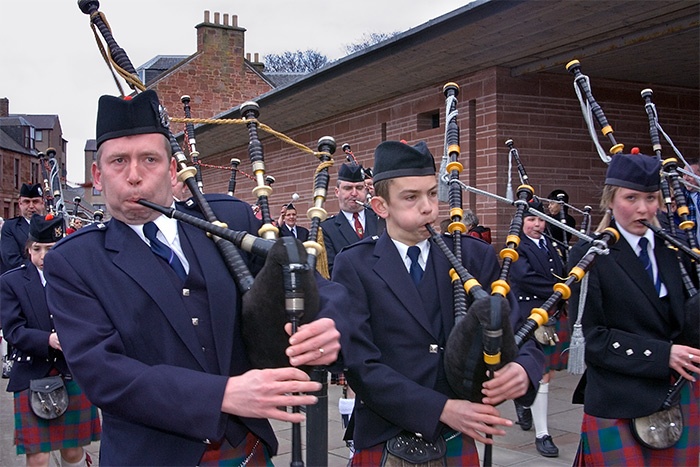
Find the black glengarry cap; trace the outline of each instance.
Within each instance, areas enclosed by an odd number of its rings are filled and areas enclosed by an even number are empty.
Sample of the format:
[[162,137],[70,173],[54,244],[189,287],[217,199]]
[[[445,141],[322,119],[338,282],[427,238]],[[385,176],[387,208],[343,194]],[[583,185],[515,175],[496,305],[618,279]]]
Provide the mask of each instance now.
[[127,136],[152,133],[159,133],[169,138],[170,133],[167,115],[160,105],[156,92],[152,90],[147,90],[131,98],[132,97],[123,98],[104,95],[99,98],[96,132],[96,143],[98,148],[104,142],[111,139]]
[[433,156],[430,152],[425,142],[420,142],[413,146],[400,141],[387,141],[380,144],[376,149],[374,154],[373,181],[376,182],[386,179],[413,176],[420,176],[435,175],[435,164]]

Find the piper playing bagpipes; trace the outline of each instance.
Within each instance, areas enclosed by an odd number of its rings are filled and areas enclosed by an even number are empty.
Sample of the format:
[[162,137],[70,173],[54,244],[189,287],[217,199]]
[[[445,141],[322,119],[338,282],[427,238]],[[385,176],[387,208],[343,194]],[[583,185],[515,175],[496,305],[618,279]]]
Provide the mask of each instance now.
[[[351,422],[356,451],[351,465],[379,465],[388,455],[414,464],[441,465],[446,461],[454,465],[478,465],[479,458],[474,441],[493,443],[486,435],[505,435],[503,427],[512,425],[511,421],[501,417],[495,405],[507,399],[522,398],[526,405],[533,401],[543,365],[543,355],[532,340],[525,343],[514,360],[496,371],[493,378],[483,384],[479,402],[460,400],[448,383],[443,363],[446,341],[454,325],[453,288],[449,280],[450,263],[444,253],[428,240],[431,235],[425,225],[435,222],[438,216],[437,182],[433,157],[424,142],[413,146],[397,141],[386,141],[376,148],[373,168],[375,195],[371,201],[372,209],[386,221],[386,230],[380,237],[368,237],[346,248],[336,258],[332,278],[352,291],[353,305],[346,310],[349,332],[341,336],[347,380],[358,396]],[[499,275],[499,265],[494,251],[488,244],[466,234],[462,239],[461,261],[480,281],[494,281]],[[519,317],[514,305],[510,317],[513,327],[517,327]],[[484,360],[481,351],[474,357]]]
[[[585,338],[585,360],[587,367],[573,402],[584,403],[581,439],[575,465],[697,465],[700,453],[700,410],[698,406],[699,387],[693,374],[700,372],[700,349],[696,340],[698,323],[685,319],[685,294],[679,262],[674,252],[666,247],[644,223],[654,223],[659,202],[661,163],[657,158],[640,154],[618,154],[613,156],[608,168],[600,206],[605,214],[598,231],[611,225],[621,233],[621,239],[610,248],[609,254],[600,256],[589,271],[587,287],[582,286],[581,297],[585,294],[583,316],[579,317]],[[639,433],[633,421],[665,410],[662,406],[671,385],[679,377],[694,382],[682,388],[672,410],[665,412],[666,426],[646,426],[652,433]],[[580,257],[587,245],[581,243],[572,250],[572,261]],[[576,313],[577,307],[572,299],[569,313]]]

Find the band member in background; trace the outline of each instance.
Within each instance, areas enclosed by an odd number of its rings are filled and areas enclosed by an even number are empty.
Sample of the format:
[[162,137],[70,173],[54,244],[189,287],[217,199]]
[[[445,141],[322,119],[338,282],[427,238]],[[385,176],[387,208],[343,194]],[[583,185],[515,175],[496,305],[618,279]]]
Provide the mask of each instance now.
[[[620,232],[620,239],[610,247],[609,254],[598,256],[589,272],[582,322],[585,345],[586,372],[574,395],[584,393],[583,400],[576,396],[574,403],[584,403],[581,440],[574,465],[698,465],[700,453],[700,386],[696,381],[700,368],[700,350],[697,343],[686,345],[685,340],[688,333],[697,332],[697,323],[684,323],[684,289],[678,258],[640,220],[654,222],[659,202],[660,160],[641,154],[619,154],[613,156],[607,171],[600,207],[605,213],[598,230],[611,226]],[[633,434],[630,419],[648,416],[660,410],[671,384],[677,378],[686,378],[694,383],[685,385],[679,396],[684,425],[681,438],[671,448],[651,449],[641,444]],[[586,252],[589,245],[580,243],[572,251],[571,266]],[[569,307],[570,321],[574,322],[578,306],[577,295],[573,295]]]
[[[569,243],[572,235],[559,227],[552,225],[547,225],[546,228],[550,236],[555,242],[555,246],[562,257],[566,259],[568,254]],[[569,207],[556,202],[550,202],[548,205],[548,214],[552,217],[566,224],[568,227],[575,228],[576,224],[575,218],[569,214]],[[563,190],[559,189],[555,189],[548,195],[548,199],[553,200],[559,200],[565,203],[569,203],[569,195]]]
[[[526,343],[517,359],[495,372],[495,377],[483,385],[483,404],[457,399],[447,382],[443,362],[444,348],[454,322],[453,295],[449,273],[450,263],[441,251],[428,240],[430,235],[424,225],[434,223],[438,216],[437,182],[433,157],[424,142],[413,146],[397,141],[387,141],[377,146],[374,157],[375,195],[371,202],[373,210],[386,221],[386,231],[379,237],[368,237],[348,247],[336,257],[333,280],[345,285],[353,294],[353,306],[347,308],[348,332],[341,335],[347,380],[358,396],[351,421],[354,425],[353,437],[356,450],[351,465],[378,465],[387,452],[386,443],[398,435],[434,443],[445,440],[446,448],[438,460],[453,465],[480,465],[474,440],[492,444],[485,434],[504,435],[503,426],[512,426],[511,421],[501,417],[495,405],[505,400],[527,396],[523,402],[529,403],[534,399],[537,383],[541,379],[544,356],[531,340]],[[500,268],[494,251],[487,243],[466,235],[462,239],[462,260],[466,268],[483,284],[497,279]],[[517,308],[512,308],[511,318],[514,326],[519,319]],[[416,257],[411,259],[415,247]]]
[[33,214],[45,214],[45,206],[42,189],[39,184],[31,185],[24,183],[20,189],[18,205],[20,212],[20,216],[7,220],[2,227],[0,239],[0,253],[2,256],[3,272],[18,267],[23,264],[26,258],[25,253],[25,246],[28,236],[30,220]]
[[[108,96],[100,97],[97,121],[97,156],[91,170],[96,189],[101,190],[112,218],[108,223],[87,227],[64,239],[46,256],[45,269],[48,281],[48,300],[70,369],[91,401],[103,411],[103,432],[100,450],[100,465],[217,465],[221,462],[268,466],[278,444],[267,418],[290,422],[303,422],[304,413],[288,413],[284,407],[317,403],[316,397],[304,394],[322,389],[304,371],[293,367],[252,371],[241,337],[241,295],[218,249],[205,232],[161,215],[136,203],[141,198],[201,216],[183,203],[174,203],[172,187],[177,173],[157,95],[148,89],[129,100]],[[320,313],[317,320],[299,327],[286,350],[291,365],[328,365],[336,360],[340,346],[334,321],[324,316],[337,300],[345,305],[350,301],[342,286],[319,279]],[[227,195],[205,195],[218,219],[237,231],[257,232],[259,225],[249,205]]]
[[[14,345],[15,359],[6,391],[14,393],[15,430],[14,441],[18,455],[26,454],[26,465],[31,466],[49,466],[50,451],[61,450],[61,467],[89,466],[91,461],[82,447],[100,439],[100,422],[97,410],[87,399],[78,385],[72,378],[62,352],[62,342],[55,331],[52,316],[47,306],[43,268],[44,256],[55,243],[63,237],[63,218],[59,216],[48,221],[42,215],[34,214],[29,229],[27,245],[30,261],[0,277],[0,313],[6,338]],[[62,375],[69,397],[69,404],[65,413],[57,418],[49,419],[39,418],[30,408],[30,381],[52,375]]]
[[332,274],[335,257],[343,248],[356,242],[365,237],[370,237],[379,233],[378,220],[377,215],[370,209],[363,207],[366,201],[367,191],[364,179],[362,165],[343,163],[339,169],[335,193],[338,199],[340,210],[338,214],[330,217],[320,224],[323,232],[323,238],[328,260],[329,270]]
[[[530,211],[526,211],[523,217],[523,226],[518,252],[520,258],[512,264],[510,274],[512,293],[518,301],[521,316],[529,316],[533,308],[541,307],[552,293],[554,284],[561,282],[566,274],[562,260],[551,241],[544,236],[545,221],[533,214],[531,210],[544,211],[542,204],[539,200],[533,199],[530,204]],[[518,423],[523,430],[529,430],[533,423],[536,431],[535,449],[544,457],[558,457],[559,451],[549,432],[547,423],[548,401],[548,388],[555,371],[566,369],[568,360],[569,334],[565,309],[561,309],[558,319],[554,318],[539,330],[547,333],[535,333],[540,337],[545,356],[545,367],[536,398],[531,407],[524,407],[516,402],[516,411],[518,418]],[[557,307],[564,308],[566,302],[562,301]]]
[[[700,223],[698,222],[700,219],[700,187],[699,189],[700,183],[697,179],[685,174],[684,173],[683,178],[686,183],[685,186],[685,191],[687,204],[689,211],[688,219],[696,223],[694,230],[698,245],[700,245]],[[700,160],[698,158],[689,161],[689,166],[687,169],[696,175],[700,175]],[[678,222],[680,222],[680,218],[678,218]]]
[[278,221],[278,225],[280,236],[293,236],[303,242],[308,240],[309,230],[297,224],[297,211],[295,207],[291,202],[282,208],[280,215],[280,220]]
[[375,194],[373,182],[373,172],[371,167],[367,167],[369,168],[364,168],[363,172],[365,185],[366,185],[367,193],[368,194],[367,199],[371,199]]

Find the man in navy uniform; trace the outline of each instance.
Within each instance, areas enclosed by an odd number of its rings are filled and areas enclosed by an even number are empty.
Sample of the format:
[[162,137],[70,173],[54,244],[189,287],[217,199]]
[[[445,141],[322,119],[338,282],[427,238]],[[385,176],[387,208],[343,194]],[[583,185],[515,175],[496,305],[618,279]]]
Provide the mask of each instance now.
[[281,215],[282,221],[278,227],[280,236],[292,236],[303,242],[308,240],[309,230],[301,226],[297,225],[297,211],[295,207],[292,203],[290,203],[284,207]]
[[365,207],[367,194],[362,165],[345,163],[340,166],[335,192],[339,202],[340,212],[336,215],[330,217],[320,224],[323,231],[323,239],[328,260],[329,272],[332,273],[335,257],[344,247],[355,243],[365,237],[371,237],[380,233],[378,217],[372,210]]
[[[284,407],[317,403],[317,397],[305,394],[322,388],[294,365],[328,365],[336,360],[339,350],[339,334],[332,319],[323,316],[335,299],[343,302],[349,299],[342,286],[319,279],[320,313],[316,320],[298,328],[286,350],[291,367],[252,370],[241,336],[241,296],[221,254],[205,232],[139,205],[138,200],[145,199],[202,217],[195,208],[173,201],[172,183],[176,176],[176,162],[172,157],[165,120],[155,92],[148,90],[129,100],[104,95],[100,100],[97,121],[97,157],[91,168],[95,187],[101,191],[113,220],[84,228],[65,238],[46,257],[47,295],[68,364],[89,399],[103,411],[103,431],[100,453],[100,465],[218,465],[223,462],[265,465],[277,452],[277,442],[267,418],[290,422],[303,422],[304,413],[288,413]],[[218,219],[238,231],[256,232],[260,225],[248,204],[226,195],[207,195],[208,203]]]
[[31,185],[24,183],[20,190],[18,203],[20,212],[20,216],[7,220],[2,226],[0,242],[0,250],[2,258],[2,272],[18,267],[24,263],[25,257],[24,253],[26,241],[28,237],[30,220],[33,214],[45,215],[45,206],[42,189],[39,184]]

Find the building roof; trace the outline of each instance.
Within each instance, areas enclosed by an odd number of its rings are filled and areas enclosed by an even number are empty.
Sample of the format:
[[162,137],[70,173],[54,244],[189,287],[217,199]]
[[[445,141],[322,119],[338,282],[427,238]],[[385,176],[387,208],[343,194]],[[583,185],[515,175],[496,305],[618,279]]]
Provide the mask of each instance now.
[[53,129],[56,125],[60,126],[60,121],[58,115],[52,115],[18,114],[10,114],[11,117],[14,116],[22,117],[26,120],[37,129],[41,130],[46,129]]
[[29,155],[36,155],[38,151],[25,148],[21,143],[24,137],[23,131],[20,127],[29,126],[33,126],[24,116],[18,115],[12,115],[7,117],[0,117],[0,149],[6,149],[17,153]]
[[[453,78],[497,66],[509,68],[513,76],[542,72],[566,74],[565,66],[571,59],[580,59],[583,73],[594,79],[601,78],[698,89],[700,78],[700,3],[695,0],[658,0],[651,8],[634,0],[540,1],[512,0],[506,1],[479,0],[310,73],[299,80],[277,88],[256,99],[261,109],[260,120],[275,129],[287,131],[389,98],[396,97],[427,86],[441,85]],[[199,125],[197,133],[199,150],[204,156],[247,144],[247,134],[229,125]],[[217,116],[221,118],[240,118],[239,106]]]
[[3,128],[0,128],[0,149],[3,149],[22,154],[30,155],[34,155],[37,153],[23,147],[23,146],[16,142],[15,139],[5,132]]
[[264,76],[268,79],[275,88],[283,87],[295,82],[301,79],[309,73],[301,73],[299,72],[295,73],[273,72],[263,72]]
[[174,67],[184,60],[190,57],[189,55],[157,55],[137,68],[136,71],[143,83],[147,85],[154,81],[163,73]]

